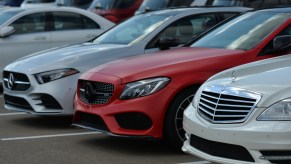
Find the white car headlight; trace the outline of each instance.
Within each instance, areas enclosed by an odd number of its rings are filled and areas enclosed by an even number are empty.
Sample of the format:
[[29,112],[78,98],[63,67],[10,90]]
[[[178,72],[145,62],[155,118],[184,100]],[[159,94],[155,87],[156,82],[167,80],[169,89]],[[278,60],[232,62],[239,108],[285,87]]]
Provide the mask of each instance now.
[[61,69],[55,70],[39,73],[34,75],[39,84],[47,83],[48,82],[59,79],[65,77],[75,74],[79,73],[80,72],[76,70],[71,68],[66,68],[68,69]]
[[259,121],[290,121],[291,119],[291,99],[286,99],[284,100],[283,100],[274,104],[265,110],[257,119]]
[[127,99],[131,99],[146,96],[152,94],[160,90],[166,86],[170,81],[170,79],[165,77],[158,77],[160,78],[155,78],[142,80],[131,83],[128,83],[124,89],[120,97],[120,99],[126,100]]

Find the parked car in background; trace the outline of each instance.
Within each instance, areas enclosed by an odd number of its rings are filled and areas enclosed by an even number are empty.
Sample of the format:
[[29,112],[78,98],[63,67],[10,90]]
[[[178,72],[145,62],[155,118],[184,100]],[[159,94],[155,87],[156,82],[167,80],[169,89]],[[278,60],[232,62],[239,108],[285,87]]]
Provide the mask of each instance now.
[[[184,1],[178,0],[143,0],[143,1],[139,8],[135,11],[135,15],[138,14],[146,12],[158,10],[171,7],[177,7],[181,6],[188,7],[193,3],[194,3],[195,0],[182,0]],[[201,4],[200,6],[202,6]]]
[[56,6],[68,6],[75,7],[87,10],[93,1],[94,0],[56,0],[55,3]]
[[21,4],[20,6],[25,8],[26,7],[39,7],[50,6],[54,6],[54,4],[56,0],[24,0]]
[[118,23],[134,15],[135,12],[139,7],[143,1],[144,0],[94,0],[91,4],[88,10],[92,12],[100,15],[116,23]]
[[[87,11],[80,9],[68,7],[38,7],[36,8],[31,8],[27,9],[21,8],[17,8],[7,9],[0,11],[0,47],[1,51],[0,56],[0,71],[3,71],[4,67],[15,60],[26,55],[54,47],[83,42],[90,40],[94,38],[110,28],[115,24],[102,17]],[[0,78],[2,83],[2,72]]]
[[[291,79],[288,75],[291,70],[291,56],[289,55],[283,57],[257,62],[236,67],[220,73],[212,77],[197,91],[194,99],[185,112],[184,117],[184,125],[187,135],[187,139],[184,144],[183,149],[184,151],[214,162],[223,163],[291,163],[291,155],[290,151],[291,145],[291,89]],[[283,42],[275,45],[280,47],[284,42],[286,44],[285,48],[290,48],[290,44],[291,34],[277,38]]]
[[[206,27],[204,23],[208,24],[210,21],[215,24],[220,22],[227,17],[233,16],[245,11],[250,10],[249,8],[240,8],[217,7],[213,8],[189,8],[165,10],[153,12],[137,15],[114,27],[93,41],[82,44],[50,50],[25,57],[8,65],[4,71],[4,90],[5,108],[9,110],[20,111],[26,112],[38,115],[74,115],[73,102],[77,87],[77,81],[81,74],[89,69],[104,63],[124,58],[125,57],[151,53],[174,47],[189,42],[193,36],[198,34],[210,27]],[[11,80],[10,76],[16,80]],[[12,86],[8,85],[11,82]]]
[[0,6],[7,6],[16,7],[20,6],[23,1],[24,0],[0,0]]
[[[115,136],[123,136],[136,138],[159,139],[165,138],[169,143],[180,150],[185,139],[185,132],[182,125],[184,111],[191,102],[196,91],[203,82],[216,73],[235,66],[259,60],[282,55],[288,53],[289,48],[285,49],[281,47],[273,47],[273,44],[277,44],[282,41],[281,36],[291,32],[290,28],[291,18],[291,8],[282,9],[264,10],[249,12],[229,21],[198,38],[194,42],[190,47],[183,47],[171,50],[122,60],[118,62],[109,63],[90,70],[85,73],[79,78],[77,94],[74,103],[75,112],[73,124],[77,126],[106,133]],[[237,151],[232,152],[239,154]]]
[[250,7],[255,9],[270,8],[278,6],[289,6],[291,5],[291,1],[287,0],[206,0],[208,1],[204,4],[206,5],[215,6],[241,6]]

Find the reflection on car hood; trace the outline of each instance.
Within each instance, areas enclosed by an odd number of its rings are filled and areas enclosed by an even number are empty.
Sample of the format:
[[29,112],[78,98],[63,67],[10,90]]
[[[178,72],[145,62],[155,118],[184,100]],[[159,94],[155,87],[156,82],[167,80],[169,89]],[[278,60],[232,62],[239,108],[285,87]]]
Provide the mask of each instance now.
[[75,45],[66,47],[53,49],[33,54],[22,58],[6,66],[5,70],[16,71],[23,72],[23,70],[29,68],[29,73],[35,73],[47,71],[56,69],[65,68],[75,68],[79,70],[79,71],[83,71],[103,63],[122,58],[133,54],[127,53],[130,48],[128,45],[100,44],[85,43],[83,44]]
[[209,79],[207,83],[204,84],[204,86],[218,84],[226,86],[231,86],[255,92],[262,94],[262,98],[257,107],[267,107],[274,103],[278,101],[278,95],[282,99],[291,97],[291,78],[290,74],[291,70],[291,55],[289,55],[280,57],[256,62],[236,67],[222,72],[216,75]]
[[175,75],[179,76],[181,73],[185,73],[191,71],[200,71],[207,70],[210,64],[211,65],[219,70],[227,64],[221,64],[222,57],[225,61],[237,59],[237,55],[245,52],[238,50],[216,49],[210,48],[199,48],[183,47],[167,51],[162,51],[160,52],[142,56],[137,56],[105,64],[90,70],[90,72],[97,72],[122,78],[122,82],[125,83],[141,79],[159,76],[171,76],[171,77]]

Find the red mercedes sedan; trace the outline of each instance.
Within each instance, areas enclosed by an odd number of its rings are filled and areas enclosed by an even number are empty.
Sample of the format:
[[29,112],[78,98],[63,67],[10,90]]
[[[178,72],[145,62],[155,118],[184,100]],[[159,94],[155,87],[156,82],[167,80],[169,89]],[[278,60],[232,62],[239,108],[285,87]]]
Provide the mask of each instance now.
[[[196,39],[190,47],[182,47],[157,53],[129,58],[105,64],[92,69],[81,76],[78,82],[78,89],[74,103],[75,112],[73,124],[77,126],[106,133],[110,135],[148,139],[166,139],[169,143],[178,148],[181,148],[185,135],[182,124],[183,112],[190,103],[198,87],[211,76],[223,70],[242,64],[282,55],[287,54],[290,48],[291,28],[291,8],[282,8],[278,9],[268,9],[249,12],[234,19],[212,30],[200,38]],[[233,80],[230,74],[229,80]]]

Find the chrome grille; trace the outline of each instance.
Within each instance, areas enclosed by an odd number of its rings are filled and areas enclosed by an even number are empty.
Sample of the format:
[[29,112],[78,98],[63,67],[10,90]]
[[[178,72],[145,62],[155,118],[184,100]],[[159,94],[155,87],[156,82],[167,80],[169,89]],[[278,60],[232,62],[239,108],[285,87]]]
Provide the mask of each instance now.
[[20,91],[24,91],[28,89],[29,89],[30,85],[31,85],[29,80],[27,76],[25,74],[13,72],[4,71],[3,74],[3,80],[5,88],[9,89],[10,90]]
[[261,95],[257,93],[244,90],[238,88],[221,86],[222,85],[214,85],[216,86],[210,85],[212,86],[208,86],[202,91],[198,105],[198,113],[207,120],[213,123],[237,123],[244,122],[258,103],[261,97]]
[[79,87],[80,99],[86,103],[89,104],[105,104],[111,99],[114,89],[114,85],[112,84],[101,82],[90,81],[84,80],[79,80]]

